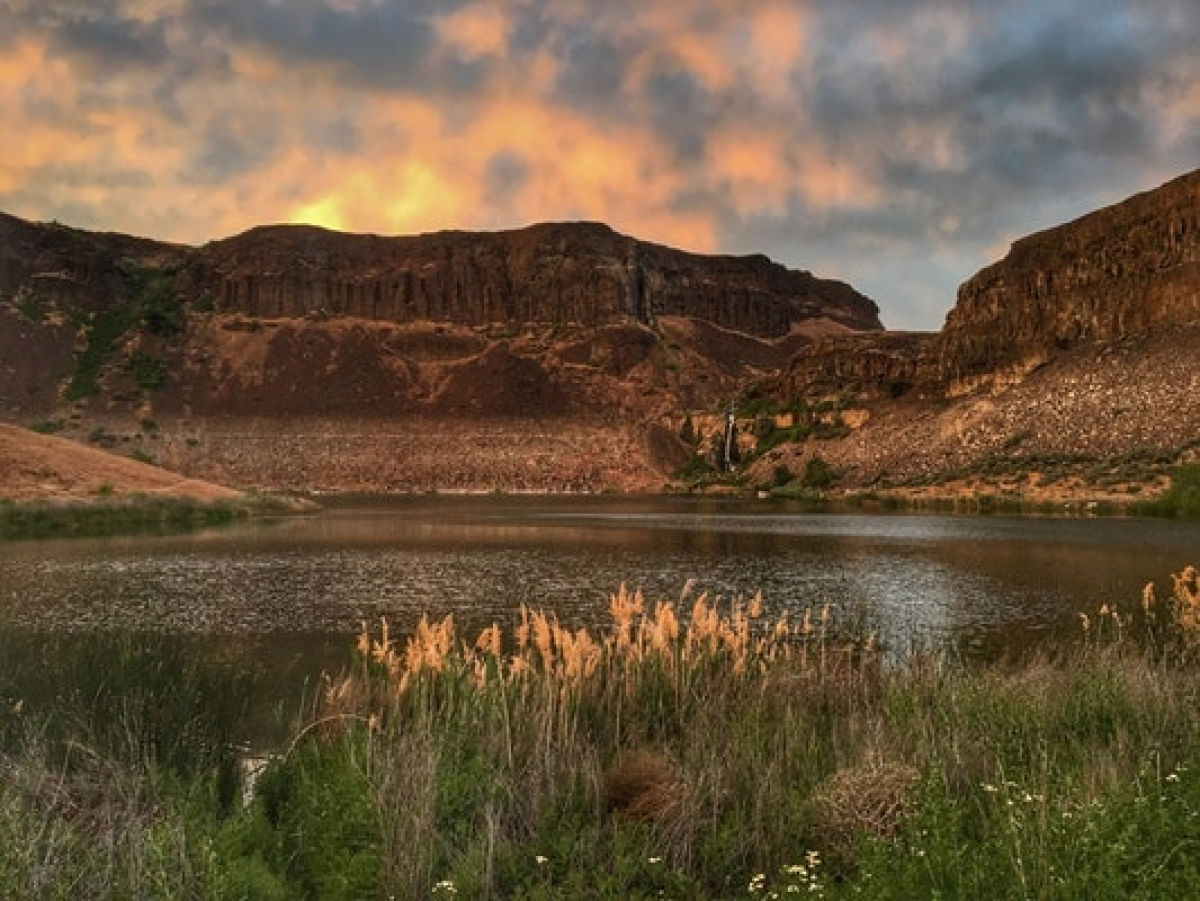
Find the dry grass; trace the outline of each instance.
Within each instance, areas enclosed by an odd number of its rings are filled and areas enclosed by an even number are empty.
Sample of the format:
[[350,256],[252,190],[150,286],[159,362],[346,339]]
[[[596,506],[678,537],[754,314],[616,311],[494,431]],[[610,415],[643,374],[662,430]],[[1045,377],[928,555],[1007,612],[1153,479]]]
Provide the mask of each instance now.
[[853,860],[863,837],[886,838],[894,835],[912,812],[914,805],[913,791],[919,777],[919,771],[908,763],[897,761],[877,761],[861,766],[841,769],[828,778],[813,794],[818,828],[831,859],[844,864]]
[[601,791],[602,802],[605,811],[638,820],[654,821],[667,819],[679,809],[685,789],[672,761],[664,753],[648,750],[639,750],[622,755],[603,775]]

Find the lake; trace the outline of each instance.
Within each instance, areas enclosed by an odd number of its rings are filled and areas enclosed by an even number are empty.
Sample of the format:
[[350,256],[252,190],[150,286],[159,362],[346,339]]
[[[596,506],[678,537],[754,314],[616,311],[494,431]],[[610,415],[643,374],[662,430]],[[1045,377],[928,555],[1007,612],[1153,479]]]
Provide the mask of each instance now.
[[836,613],[865,619],[894,653],[931,644],[982,658],[1077,632],[1080,613],[1106,602],[1133,606],[1146,582],[1200,561],[1200,525],[1155,520],[1030,518],[904,514],[809,513],[779,503],[685,498],[568,498],[478,496],[387,499],[332,499],[319,515],[263,520],[180,536],[9,543],[0,545],[0,656],[0,674],[22,669],[30,648],[69,644],[98,632],[134,632],[175,637],[211,660],[256,670],[264,695],[285,693],[324,668],[341,664],[361,622],[387,617],[396,632],[410,628],[422,614],[454,614],[466,633],[496,621],[508,625],[521,603],[554,611],[568,625],[604,623],[608,597],[623,581],[654,599],[678,599],[686,582],[725,600],[762,591],[769,614],[830,604]]

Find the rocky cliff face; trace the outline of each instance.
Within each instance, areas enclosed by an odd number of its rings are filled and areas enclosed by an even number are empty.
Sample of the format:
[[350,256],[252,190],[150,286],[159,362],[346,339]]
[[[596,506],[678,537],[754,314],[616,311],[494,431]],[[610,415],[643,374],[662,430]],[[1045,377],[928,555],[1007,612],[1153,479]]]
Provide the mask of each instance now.
[[[796,457],[816,452],[842,467],[846,483],[881,485],[943,480],[952,472],[972,490],[1016,493],[1059,490],[1065,482],[1113,478],[1134,492],[1158,485],[1167,464],[1200,458],[1200,172],[1195,171],[1124,202],[1017,241],[1006,258],[964,282],[943,331],[933,336],[877,332],[832,336],[800,349],[766,390],[779,400],[851,396],[870,410],[864,426],[833,442],[785,448],[759,464],[765,474],[781,463],[797,471]],[[1064,476],[1068,463],[1079,471]]]
[[818,340],[798,351],[773,384],[770,393],[779,397],[812,399],[842,391],[852,391],[865,399],[896,398],[929,381],[928,350],[936,336],[932,333],[874,332],[833,336]]
[[366,490],[658,488],[692,453],[669,425],[680,409],[718,408],[746,381],[772,372],[811,336],[880,327],[875,304],[843,284],[784,268],[761,256],[708,258],[638,241],[594,223],[550,224],[495,234],[444,233],[400,238],[341,234],[300,226],[264,227],[196,249],[0,217],[0,417],[35,423],[116,450],[137,451],[187,474],[217,477],[236,484]]
[[982,387],[998,389],[1019,380],[1060,354],[1076,348],[1106,345],[1161,328],[1186,328],[1200,321],[1200,173],[1199,169],[1159,187],[1066,224],[1017,240],[1006,257],[963,283],[942,332],[924,335],[878,332],[833,336],[800,349],[773,385],[771,392],[785,396],[809,396],[835,390],[849,390],[871,397],[899,396],[914,388],[924,396],[965,394]]
[[181,258],[187,249],[180,246],[112,233],[92,233],[54,224],[31,223],[0,212],[0,300],[15,304],[92,311],[108,307],[125,293],[125,278],[122,269],[129,265],[164,266]]
[[880,329],[877,306],[845,284],[782,267],[762,256],[732,257],[695,255],[631,239],[596,223],[549,223],[515,231],[488,233],[449,232],[397,238],[334,233],[307,226],[264,227],[199,249],[179,280],[179,287],[189,298],[206,298],[220,310],[262,317],[345,316],[394,322],[445,321],[469,326],[517,322],[593,327],[629,320],[650,324],[658,316],[691,316],[759,336],[785,336],[794,323],[822,316],[856,329]]
[[1159,326],[1185,325],[1200,318],[1200,173],[1199,169],[1159,187],[1066,224],[1018,240],[1004,259],[978,273],[959,288],[958,301],[931,351],[932,369],[945,383],[1011,367],[1044,361],[1050,354],[1091,341],[1109,342]]

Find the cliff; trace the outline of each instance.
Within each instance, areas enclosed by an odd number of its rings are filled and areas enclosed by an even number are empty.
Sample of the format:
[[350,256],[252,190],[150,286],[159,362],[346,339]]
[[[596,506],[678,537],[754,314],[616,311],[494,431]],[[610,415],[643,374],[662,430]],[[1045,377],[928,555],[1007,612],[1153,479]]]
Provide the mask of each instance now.
[[534,322],[595,327],[631,319],[648,325],[661,315],[690,316],[763,337],[783,337],[797,321],[823,317],[856,329],[880,329],[877,306],[845,284],[780,266],[763,256],[703,256],[635,240],[596,223],[548,223],[514,231],[487,233],[449,232],[403,237],[341,234],[307,226],[266,226],[199,249],[178,284],[188,298],[209,297],[218,310],[262,317],[297,317],[315,314],[396,322],[445,321],[463,325]]
[[1016,240],[1006,258],[976,274],[959,288],[957,302],[930,352],[934,370],[943,383],[1045,360],[1050,354],[1090,342],[1110,342],[1157,327],[1188,324],[1200,317],[1200,169],[1075,221]]
[[761,474],[782,463],[799,472],[797,459],[816,453],[842,467],[845,484],[893,485],[956,480],[976,491],[1035,493],[1039,491],[1136,492],[1161,488],[1169,464],[1200,460],[1200,173],[1200,169],[1125,201],[1016,241],[1005,258],[965,281],[941,333],[920,335],[874,332],[827,337],[800,349],[762,392],[785,404],[800,398],[819,403],[832,397],[851,398],[859,407],[842,418],[857,426],[835,440],[782,448],[760,463]]
[[982,387],[1004,387],[1071,349],[1107,345],[1162,328],[1188,327],[1200,320],[1200,173],[1199,169],[1159,187],[1059,226],[1017,240],[1005,258],[979,272],[960,286],[957,302],[939,333],[926,335],[880,332],[833,336],[800,349],[774,384],[774,394],[803,395],[830,390],[853,390],[871,396],[899,396],[915,388],[924,396],[965,394]]
[[785,268],[761,256],[703,256],[639,241],[595,223],[553,223],[499,233],[451,232],[405,237],[342,234],[305,226],[269,226],[196,248],[1,217],[0,222],[0,415],[168,464],[178,471],[241,485],[342,490],[658,488],[691,454],[669,424],[680,410],[721,406],[748,380],[773,373],[796,348],[821,335],[880,327],[875,304],[846,285]]

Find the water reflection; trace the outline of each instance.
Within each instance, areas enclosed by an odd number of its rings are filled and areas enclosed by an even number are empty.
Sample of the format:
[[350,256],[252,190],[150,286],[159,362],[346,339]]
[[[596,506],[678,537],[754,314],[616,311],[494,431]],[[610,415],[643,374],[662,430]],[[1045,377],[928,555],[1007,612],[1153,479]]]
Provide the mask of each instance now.
[[469,627],[510,621],[520,603],[553,609],[568,624],[602,622],[607,595],[623,580],[655,597],[676,598],[685,581],[722,598],[762,590],[771,610],[831,606],[863,612],[890,646],[950,642],[975,653],[1038,640],[1075,628],[1078,612],[1112,600],[1135,602],[1142,585],[1200,557],[1200,527],[1170,523],[1108,520],[1083,521],[896,515],[811,515],[776,506],[688,499],[559,500],[488,497],[355,502],[312,517],[265,522],[185,536],[0,545],[0,629],[7,633],[138,630],[190,635],[221,645],[237,637],[288,636],[293,645],[325,648],[355,632],[360,622],[385,616],[402,629],[426,611],[435,617],[451,612]]

